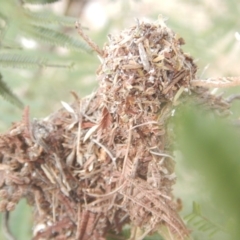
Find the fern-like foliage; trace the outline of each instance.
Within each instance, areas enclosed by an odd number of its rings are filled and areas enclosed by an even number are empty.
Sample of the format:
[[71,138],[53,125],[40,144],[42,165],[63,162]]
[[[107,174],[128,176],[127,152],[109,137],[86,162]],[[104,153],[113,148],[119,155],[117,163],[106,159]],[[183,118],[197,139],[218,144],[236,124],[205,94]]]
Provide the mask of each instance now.
[[48,4],[57,2],[60,0],[24,0],[24,3],[37,4]]
[[90,52],[92,51],[88,45],[84,42],[78,40],[68,36],[68,35],[62,33],[49,28],[33,25],[32,26],[28,26],[28,28],[25,28],[26,33],[28,33],[33,37],[36,39],[37,39],[41,40],[50,44],[53,44],[57,46],[67,47],[67,48],[75,50],[80,50],[84,49],[85,51]]
[[3,98],[15,105],[19,107],[19,108],[23,108],[23,104],[19,99],[11,90],[7,85],[5,81],[4,82],[3,77],[1,73],[0,74],[0,96],[1,94]]
[[[70,25],[73,27],[77,19],[62,16],[58,16],[52,13],[41,11],[35,12],[29,10],[23,5],[19,6],[11,0],[1,3],[0,18],[4,23],[5,28],[12,30],[13,34],[16,35],[11,37],[16,39],[20,36],[25,36],[33,38],[37,40],[44,41],[50,44],[69,48],[73,48],[75,50],[80,50],[88,52],[91,52],[91,50],[87,44],[78,38],[74,38],[61,31],[55,30],[62,25]],[[52,27],[54,25],[55,29]],[[4,42],[4,39],[1,41]]]
[[211,221],[206,217],[202,214],[201,207],[198,203],[194,202],[193,201],[192,212],[184,217],[184,218],[187,222],[189,224],[193,225],[198,230],[207,233],[209,237],[211,237],[218,232],[223,231],[221,232],[225,232],[225,230],[220,226],[219,226]]
[[72,64],[66,65],[62,65],[58,64],[48,63],[48,60],[43,58],[38,57],[34,57],[22,54],[9,53],[7,54],[3,53],[2,55],[0,52],[0,67],[15,68],[24,68],[22,69],[36,67],[36,66],[41,67],[58,67],[62,68],[66,67],[67,68],[71,68],[72,66]]
[[[53,58],[51,55],[51,60],[44,56],[44,59],[38,52],[30,54],[24,48],[18,40],[24,37],[32,39],[36,42],[42,42],[47,43],[49,47],[58,46],[66,48],[70,50],[79,51],[84,51],[88,53],[93,52],[88,45],[78,37],[74,37],[64,32],[67,26],[73,28],[77,19],[71,17],[59,16],[51,12],[44,9],[36,11],[34,11],[28,8],[29,4],[36,4],[38,5],[49,4],[60,1],[58,0],[23,0],[21,1],[9,0],[7,1],[1,1],[0,12],[0,71],[2,67],[7,68],[23,68],[21,69],[36,67],[51,67],[70,68],[74,64],[61,64],[53,63]],[[0,90],[0,95],[19,106],[20,100],[16,100],[17,98],[7,86],[2,77],[1,79]]]
[[[211,111],[202,108],[198,105],[186,102],[181,107],[177,113],[175,118],[176,122],[174,130],[177,136],[177,140],[179,147],[190,170],[198,171],[204,178],[201,179],[210,197],[204,209],[212,211],[208,204],[214,206],[213,212],[220,220],[224,227],[222,228],[208,220],[201,212],[200,206],[194,204],[192,215],[188,217],[200,228],[206,229],[209,225],[209,234],[214,233],[216,229],[220,229],[222,235],[231,235],[231,238],[224,239],[239,240],[240,232],[238,224],[240,221],[239,204],[240,200],[240,179],[239,174],[240,164],[238,156],[240,155],[239,140],[239,129],[235,128],[229,123],[229,119],[220,118]],[[204,196],[206,193],[200,193]],[[212,219],[211,215],[207,215]],[[198,224],[197,220],[201,221]]]
[[63,17],[52,13],[52,12],[45,10],[44,12],[40,11],[34,12],[30,11],[27,9],[25,9],[25,12],[26,16],[30,18],[32,23],[38,25],[46,26],[47,25],[55,25],[60,26],[60,25],[64,26],[73,27],[76,21],[76,18],[67,16]]

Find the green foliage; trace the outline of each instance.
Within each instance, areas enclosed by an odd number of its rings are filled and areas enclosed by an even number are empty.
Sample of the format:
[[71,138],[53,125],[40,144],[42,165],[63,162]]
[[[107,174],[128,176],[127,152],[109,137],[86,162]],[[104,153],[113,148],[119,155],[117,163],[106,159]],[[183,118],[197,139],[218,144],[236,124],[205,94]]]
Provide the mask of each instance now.
[[34,25],[30,25],[32,26],[24,27],[25,31],[27,34],[35,39],[41,40],[41,41],[58,46],[67,47],[68,49],[79,50],[84,50],[90,53],[92,51],[89,46],[85,43],[83,42],[68,36],[69,35],[64,34],[49,28]]
[[[17,4],[12,0],[7,1],[1,1],[0,16],[0,74],[2,67],[13,68],[45,67],[57,67],[70,68],[74,64],[64,64],[54,63],[48,58],[40,56],[35,50],[35,54],[29,54],[27,50],[20,44],[19,39],[22,37],[28,37],[38,42],[39,41],[45,42],[52,46],[58,46],[77,51],[82,50],[90,53],[91,51],[90,47],[84,42],[65,33],[57,30],[60,26],[74,26],[75,19],[70,17],[58,16],[50,12],[40,11],[35,12],[28,9],[22,4]],[[15,95],[12,92],[1,77],[0,93],[3,97],[18,106],[22,106],[21,100]],[[55,2],[57,1],[35,1],[24,1],[33,4],[42,4]],[[59,55],[58,58],[62,58]]]
[[60,0],[22,0],[26,3],[35,4],[48,4],[57,2]]
[[192,212],[184,217],[184,218],[187,222],[187,224],[192,225],[200,231],[207,232],[208,236],[211,237],[217,232],[222,231],[224,231],[225,230],[221,227],[212,222],[202,214],[201,206],[197,203],[194,201],[193,203]]
[[26,9],[25,10],[25,14],[30,18],[32,23],[37,25],[41,24],[42,26],[47,25],[58,25],[67,26],[72,28],[74,25],[76,21],[76,18],[71,17],[67,16],[61,16],[54,14],[48,10],[42,11],[33,12]]
[[[224,213],[225,224],[231,219],[233,220],[231,226],[228,226],[227,230],[231,235],[232,240],[239,239],[240,232],[237,224],[240,220],[240,212],[239,208],[240,196],[240,163],[239,158],[240,154],[239,141],[239,131],[230,126],[228,122],[221,119],[210,112],[203,110],[197,110],[196,106],[187,105],[178,109],[178,114],[176,124],[177,141],[183,154],[185,160],[190,169],[195,169],[204,176],[205,184],[211,191],[211,200],[209,204],[215,205],[216,209],[221,209]],[[187,216],[189,221],[192,217],[202,217],[199,206],[195,204],[192,215]],[[211,224],[204,225],[203,217],[198,224],[197,222],[197,228],[206,226],[210,227]],[[217,226],[217,224],[212,224],[212,229],[214,232],[214,225]],[[220,214],[218,210],[215,214],[216,215]]]
[[64,67],[69,68],[73,66],[71,64],[67,65],[59,65],[50,63],[49,65],[48,60],[40,57],[28,56],[30,55],[19,53],[15,53],[9,52],[11,53],[0,53],[0,67],[17,68],[23,68],[23,69],[35,67]]
[[7,85],[5,81],[4,81],[2,76],[0,72],[0,95],[1,95],[7,100],[17,106],[21,108],[23,107],[23,104],[19,99],[11,90]]

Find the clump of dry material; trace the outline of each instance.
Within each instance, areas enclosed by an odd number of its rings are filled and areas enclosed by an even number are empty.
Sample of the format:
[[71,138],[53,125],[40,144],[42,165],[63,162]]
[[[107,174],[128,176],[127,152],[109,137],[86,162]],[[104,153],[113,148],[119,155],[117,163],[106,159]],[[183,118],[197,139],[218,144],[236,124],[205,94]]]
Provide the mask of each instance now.
[[[82,239],[106,239],[109,232],[118,234],[127,223],[132,227],[132,239],[141,239],[163,227],[167,228],[175,239],[185,239],[190,234],[177,212],[172,193],[172,187],[175,182],[174,163],[170,153],[171,140],[168,135],[167,124],[174,108],[185,96],[191,94],[200,102],[225,109],[229,106],[221,99],[208,94],[206,90],[196,84],[191,88],[197,68],[192,59],[180,49],[184,41],[180,38],[160,19],[155,23],[139,22],[134,26],[121,32],[115,36],[109,36],[109,41],[100,52],[102,61],[97,73],[99,84],[99,90],[80,100],[74,93],[75,101],[70,105],[62,101],[64,107],[44,119],[30,120],[28,107],[24,112],[22,121],[14,124],[9,132],[0,136],[0,198],[0,211],[12,211],[21,198],[26,198],[29,204],[33,206],[33,239]],[[137,229],[143,230],[133,232]]]

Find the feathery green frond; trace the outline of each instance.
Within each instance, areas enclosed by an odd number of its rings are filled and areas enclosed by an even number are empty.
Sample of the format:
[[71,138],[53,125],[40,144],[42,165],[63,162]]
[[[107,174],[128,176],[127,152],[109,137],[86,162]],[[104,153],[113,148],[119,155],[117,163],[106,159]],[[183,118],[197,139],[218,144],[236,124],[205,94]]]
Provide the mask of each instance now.
[[57,2],[60,0],[24,0],[24,3],[37,4],[48,4]]
[[[213,202],[211,202],[216,208],[220,208],[224,215],[224,220],[233,219],[233,223],[229,232],[231,235],[231,239],[239,239],[239,228],[237,224],[240,219],[240,209],[239,211],[240,193],[239,191],[240,187],[240,163],[239,158],[240,154],[239,141],[239,136],[240,134],[238,130],[222,119],[205,110],[200,111],[200,107],[193,106],[186,104],[179,109],[176,120],[176,126],[175,130],[180,149],[190,169],[198,170],[200,174],[204,176],[206,186],[211,190],[211,197]],[[199,210],[195,208],[195,214],[199,215]],[[203,228],[208,226],[202,225]]]
[[193,212],[189,214],[184,217],[188,224],[190,224],[196,227],[199,231],[208,232],[209,237],[213,236],[216,233],[220,231],[224,231],[224,229],[211,221],[205,217],[202,213],[201,208],[199,204],[195,202],[193,202],[192,211]]
[[26,16],[30,18],[31,22],[36,25],[43,25],[50,24],[66,26],[73,27],[77,19],[73,17],[64,16],[59,16],[49,11],[43,11],[45,12],[40,11],[34,12],[27,10],[25,10],[25,12]]
[[32,25],[27,28],[24,28],[28,34],[38,40],[58,46],[65,47],[78,51],[85,51],[91,54],[92,50],[85,42],[84,42],[78,39],[74,38],[62,33],[49,28],[48,28],[37,26]]
[[1,72],[0,74],[0,95],[5,99],[15,105],[19,107],[19,108],[23,108],[23,104],[19,98],[13,93],[7,85],[5,81],[4,81]]
[[22,54],[11,54],[13,53],[1,54],[0,52],[0,66],[2,67],[19,68],[23,68],[42,67],[56,67],[71,68],[72,66],[72,64],[67,65],[63,65],[48,63],[48,60],[43,58],[29,56]]
[[[66,68],[72,68],[73,63],[60,63],[63,59],[55,48],[51,48],[53,46],[59,46],[67,48],[69,50],[79,51],[80,50],[90,53],[92,50],[86,43],[79,38],[75,38],[64,33],[65,28],[62,27],[69,26],[73,28],[76,21],[75,18],[64,16],[59,16],[47,10],[43,7],[39,11],[34,11],[27,7],[25,3],[30,4],[49,4],[59,1],[57,0],[24,0],[16,2],[15,0],[9,0],[7,1],[1,1],[0,14],[0,67],[9,68],[23,68],[43,67]],[[20,40],[28,37],[35,40],[36,44],[41,41],[46,43],[50,46],[44,46],[41,48],[43,52],[33,49],[29,52],[25,51],[25,47]],[[6,91],[5,95],[10,96],[9,92],[6,87],[2,87],[1,96]],[[51,49],[51,54],[47,53],[43,53]],[[54,63],[54,59],[58,62]]]

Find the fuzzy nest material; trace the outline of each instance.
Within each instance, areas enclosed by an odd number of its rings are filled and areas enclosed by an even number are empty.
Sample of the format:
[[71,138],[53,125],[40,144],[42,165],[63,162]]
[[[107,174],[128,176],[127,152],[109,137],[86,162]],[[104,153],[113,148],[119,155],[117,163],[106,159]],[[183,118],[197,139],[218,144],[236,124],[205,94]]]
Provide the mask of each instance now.
[[[29,113],[26,107],[22,122],[15,123],[8,133],[0,136],[0,198],[0,211],[12,211],[20,199],[24,197],[34,208],[33,239],[83,239],[105,239],[109,232],[121,232],[123,226],[130,223],[133,229],[138,228],[142,229],[142,234],[132,235],[132,239],[143,239],[146,235],[154,232],[163,226],[168,228],[177,239],[183,239],[190,233],[178,215],[172,194],[172,187],[175,182],[174,163],[169,151],[171,143],[167,133],[167,123],[176,104],[182,96],[189,94],[191,80],[195,79],[196,67],[191,57],[181,51],[183,39],[177,37],[175,33],[164,24],[160,19],[157,23],[139,23],[115,36],[109,36],[109,41],[103,49],[101,58],[102,62],[97,73],[99,84],[98,90],[89,96],[79,100],[75,93],[75,102],[70,105],[63,102],[63,108],[42,120],[29,121]],[[195,91],[207,92],[201,88],[194,87]]]

